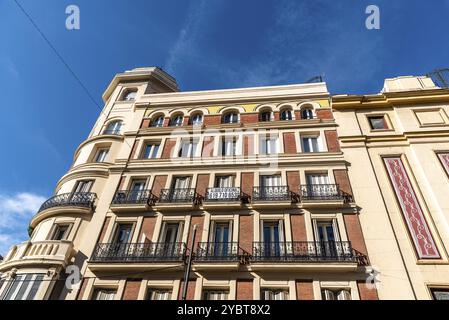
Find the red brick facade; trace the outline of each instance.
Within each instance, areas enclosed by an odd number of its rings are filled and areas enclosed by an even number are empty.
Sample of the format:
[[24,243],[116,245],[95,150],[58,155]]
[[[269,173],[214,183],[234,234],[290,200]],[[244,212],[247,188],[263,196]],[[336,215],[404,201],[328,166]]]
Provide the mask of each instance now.
[[168,176],[166,175],[159,175],[154,178],[153,185],[151,191],[157,198],[160,194],[162,188],[163,190],[165,187]]
[[377,289],[373,287],[373,288],[364,282],[362,281],[358,281],[357,284],[357,288],[358,286],[360,300],[378,300],[378,296]]
[[127,279],[124,289],[122,300],[137,300],[140,288],[142,281],[142,279]]
[[256,123],[259,122],[259,114],[257,113],[244,113],[240,115],[240,122],[244,124]]
[[336,130],[326,130],[324,131],[326,140],[327,147],[329,152],[339,152],[340,150],[340,146],[338,140],[338,136]]
[[140,243],[143,235],[144,237],[145,235],[145,241],[143,242],[147,242],[151,241],[154,232],[154,228],[156,223],[156,217],[152,216],[150,217],[144,217],[143,219],[140,236],[138,240]]
[[296,214],[290,216],[291,224],[292,236],[292,240],[295,241],[307,241],[307,235],[306,230],[305,219],[303,214]]
[[296,283],[296,288],[297,300],[314,300],[314,297],[313,284],[312,280],[297,280]]
[[253,280],[251,279],[239,279],[237,280],[236,291],[236,300],[253,300]]
[[366,255],[367,255],[367,251],[362,231],[358,215],[356,214],[343,214],[348,239],[351,243],[352,247],[356,250]]
[[253,216],[251,215],[240,215],[239,219],[239,245],[242,249],[248,253],[252,253],[253,232],[254,232],[253,227]]
[[[195,298],[195,294],[196,280],[189,280],[187,284],[187,289],[186,300],[194,300]],[[180,283],[179,293],[178,296],[178,300],[182,300],[184,282],[183,279]]]
[[203,121],[204,125],[208,126],[213,125],[220,125],[221,123],[221,115],[205,115]]
[[172,157],[172,151],[176,144],[176,139],[168,139],[165,141],[165,145],[162,154],[161,158],[166,159],[168,159]]
[[351,195],[353,195],[351,186],[347,170],[345,169],[335,169],[334,171],[333,169],[336,184],[338,184],[340,189],[341,190]]
[[214,137],[212,136],[206,136],[208,137],[204,137],[203,144],[202,153],[202,157],[209,157],[213,156],[214,146]]
[[316,109],[316,115],[318,119],[328,119],[326,120],[335,119],[333,118],[333,114],[331,110],[332,109]]
[[299,171],[288,171],[286,172],[287,180],[287,184],[289,188],[289,190],[297,194],[299,194],[300,178],[300,176]]
[[244,156],[252,156],[255,154],[254,145],[254,135],[244,135],[243,138],[243,152]]
[[196,191],[199,195],[204,197],[206,193],[206,189],[208,188],[209,184],[209,180],[210,174],[199,174],[197,179],[196,190]]
[[284,149],[284,154],[296,154],[297,152],[295,135],[293,132],[289,132],[287,133],[283,133]]
[[241,174],[241,188],[242,192],[250,196],[252,194],[254,183],[254,173],[252,172],[245,172]]

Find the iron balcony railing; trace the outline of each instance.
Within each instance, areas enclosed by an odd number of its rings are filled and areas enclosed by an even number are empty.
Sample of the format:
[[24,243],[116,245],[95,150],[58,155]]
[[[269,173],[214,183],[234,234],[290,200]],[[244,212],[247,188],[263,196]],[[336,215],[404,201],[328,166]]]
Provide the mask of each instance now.
[[326,242],[322,241],[307,242],[297,241],[291,242],[253,242],[253,247],[252,260],[257,261],[290,262],[322,262],[326,261],[339,262],[357,262],[358,258],[349,241],[330,241]]
[[213,188],[207,188],[205,197],[205,201],[240,201],[242,196],[240,187],[215,187]]
[[288,186],[268,186],[264,187],[253,187],[253,194],[252,201],[287,201],[292,200],[292,196]]
[[197,247],[197,251],[196,253],[195,260],[200,261],[238,261],[243,253],[239,246],[238,242],[200,242]]
[[66,206],[72,206],[92,208],[96,198],[96,194],[91,192],[74,192],[70,193],[65,193],[56,195],[50,198],[43,203],[37,212],[40,212],[46,209],[55,207]]
[[349,194],[340,190],[339,184],[309,184],[305,185],[300,185],[300,195],[301,199],[306,200],[343,200],[346,202],[352,202],[352,196]]
[[162,189],[160,194],[159,201],[161,203],[192,203],[197,201],[197,195],[194,188],[173,188],[171,189]]
[[186,250],[185,243],[181,242],[167,243],[160,242],[156,243],[101,243],[97,244],[90,261],[97,262],[142,262],[165,261],[183,261],[185,256]]
[[113,206],[131,204],[144,204],[153,205],[158,198],[152,194],[150,190],[141,190],[137,191],[129,190],[120,190],[116,192],[116,193],[113,199],[112,204]]

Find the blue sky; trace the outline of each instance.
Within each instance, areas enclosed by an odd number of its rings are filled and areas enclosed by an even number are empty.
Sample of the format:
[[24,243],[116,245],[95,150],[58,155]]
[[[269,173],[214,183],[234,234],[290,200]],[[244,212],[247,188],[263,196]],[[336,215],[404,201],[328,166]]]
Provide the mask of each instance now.
[[[346,0],[342,1],[311,0],[307,1],[257,0],[159,1],[65,0],[17,0],[24,8],[101,106],[101,94],[115,73],[141,66],[160,66],[177,78],[181,90],[196,90],[299,83],[323,73],[331,93],[372,93],[381,90],[384,78],[402,75],[421,75],[439,67],[449,67],[449,43],[444,35],[449,28],[449,0],[415,1]],[[70,166],[76,148],[87,136],[99,113],[96,106],[42,38],[13,0],[0,0],[0,78],[3,120],[0,130],[2,136],[0,164],[2,171],[0,182],[0,254],[4,254],[11,244],[25,240],[28,221],[44,199],[52,195],[56,182]],[[81,29],[69,31],[65,27],[65,8],[71,4],[79,5],[81,15]],[[378,5],[381,13],[381,30],[365,29],[365,7],[370,4]]]

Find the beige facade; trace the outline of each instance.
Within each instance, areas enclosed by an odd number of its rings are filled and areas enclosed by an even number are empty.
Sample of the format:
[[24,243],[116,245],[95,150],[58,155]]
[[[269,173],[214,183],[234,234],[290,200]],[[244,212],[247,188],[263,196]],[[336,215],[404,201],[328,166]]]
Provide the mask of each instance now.
[[[45,202],[29,224],[34,230],[29,241],[13,247],[0,265],[2,280],[0,295],[1,299],[181,299],[186,288],[186,299],[288,299],[295,300],[328,299],[431,299],[430,288],[445,286],[446,254],[444,244],[447,238],[444,190],[448,177],[434,152],[447,150],[444,133],[446,122],[445,90],[431,88],[427,78],[389,79],[383,94],[362,97],[338,96],[331,98],[324,82],[282,86],[188,92],[180,92],[173,78],[158,68],[139,68],[116,75],[103,95],[105,106],[89,136],[75,151],[73,165],[57,184],[54,197]],[[419,260],[413,250],[413,240],[408,235],[395,194],[385,170],[381,155],[400,156],[427,225],[426,235],[431,235]],[[78,267],[83,278],[78,285],[66,287],[66,278],[75,275]],[[378,288],[369,282],[373,267],[381,274]],[[184,276],[187,258],[192,256],[192,268],[186,287]],[[388,125],[385,129],[371,130],[367,115],[385,117],[373,119],[375,126]],[[428,251],[428,243],[435,246],[433,252]]]
[[[380,94],[359,96],[343,95],[334,96],[332,105],[336,121],[339,125],[337,129],[342,149],[347,160],[350,164],[349,175],[355,198],[360,207],[360,220],[371,263],[380,272],[378,289],[379,299],[434,299],[432,291],[437,291],[436,295],[447,297],[449,268],[447,252],[449,211],[447,193],[448,186],[447,164],[445,155],[449,148],[448,113],[449,90],[435,87],[431,79],[424,77],[400,77],[385,80],[384,88]],[[390,161],[395,161],[394,171],[389,170]]]

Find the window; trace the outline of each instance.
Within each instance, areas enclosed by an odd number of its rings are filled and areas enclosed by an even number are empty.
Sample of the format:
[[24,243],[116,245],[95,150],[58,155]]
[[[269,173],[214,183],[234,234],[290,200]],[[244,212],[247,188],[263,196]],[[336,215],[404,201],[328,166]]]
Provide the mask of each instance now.
[[447,288],[431,288],[430,290],[432,294],[433,299],[436,300],[449,300],[449,289]]
[[127,90],[123,96],[123,100],[126,101],[134,101],[136,97],[137,91],[133,90]]
[[75,193],[85,193],[90,192],[93,182],[93,180],[80,180],[82,181],[78,181],[74,190]]
[[281,111],[280,118],[282,120],[292,120],[293,118],[293,114],[292,110],[288,109],[284,109],[286,110]]
[[261,239],[262,243],[260,248],[259,246],[260,253],[264,256],[270,257],[273,256],[279,256],[285,253],[284,236],[284,225],[283,220],[272,221],[266,220],[262,220],[261,233]]
[[261,139],[260,152],[262,154],[276,154],[279,152],[278,143],[278,138],[276,137],[272,137],[268,138],[264,137]]
[[263,111],[265,112],[261,112],[259,119],[259,121],[266,122],[271,121],[271,112],[269,111]]
[[227,290],[204,290],[203,293],[203,300],[226,300],[228,299],[229,291]]
[[172,244],[173,246],[162,245],[162,248],[164,248],[169,251],[165,253],[170,253],[170,251],[173,253],[180,251],[180,248],[176,248],[175,243],[180,242],[181,238],[182,238],[183,224],[182,222],[164,222],[160,236],[160,243],[168,244]]
[[220,188],[226,188],[233,187],[234,183],[234,176],[230,175],[226,176],[216,176],[215,179],[215,187]]
[[314,115],[313,114],[313,110],[309,108],[304,108],[301,113],[301,114],[302,119],[313,119]]
[[3,300],[33,300],[40,286],[43,281],[44,275],[42,274],[18,274],[13,280],[6,289]]
[[304,137],[300,140],[302,141],[302,146],[303,152],[319,152],[320,150],[319,146],[318,137]]
[[237,139],[234,137],[223,137],[221,141],[221,155],[224,156],[234,156],[236,155],[236,151]]
[[289,299],[289,295],[288,290],[278,289],[263,289],[261,293],[261,299],[264,300],[287,300]]
[[172,188],[175,189],[185,189],[190,187],[190,183],[191,177],[189,176],[184,176],[180,177],[175,177],[172,183]]
[[142,157],[144,159],[153,159],[157,157],[157,155],[159,148],[160,144],[158,143],[147,143],[144,150]]
[[181,142],[181,146],[178,155],[180,157],[194,157],[195,155],[198,143],[197,141],[187,140],[182,140]]
[[50,240],[66,240],[68,237],[71,225],[69,224],[55,224],[53,230],[52,235],[50,238]]
[[260,176],[260,186],[263,187],[274,187],[281,186],[281,176],[279,175],[264,175]]
[[381,130],[388,129],[388,127],[384,116],[370,116],[372,117],[368,117],[371,129],[374,130]]
[[202,114],[198,113],[195,114],[190,117],[190,124],[193,125],[201,125],[203,121],[203,117]]
[[121,133],[122,121],[114,121],[109,123],[104,132],[104,134],[109,134],[118,135]]
[[347,289],[323,289],[322,292],[322,299],[325,300],[351,300],[351,294],[349,290]]
[[153,288],[149,288],[147,292],[147,300],[171,300],[172,292],[172,290],[168,289],[163,289]]
[[306,173],[306,181],[307,185],[324,185],[329,184],[329,178],[327,173]]
[[98,149],[98,150],[95,157],[94,161],[97,162],[105,162],[108,154],[109,150],[108,148],[100,148],[102,149]]
[[133,226],[133,224],[129,223],[119,223],[117,225],[113,241],[113,243],[118,244],[125,244],[130,243]]
[[152,121],[151,126],[154,127],[162,127],[164,122],[164,116],[160,116],[156,118]]
[[108,289],[102,288],[98,288],[96,289],[95,289],[92,296],[92,300],[114,300],[117,290],[115,289]]
[[222,122],[226,124],[238,123],[238,114],[235,112],[227,112],[223,117],[223,118]]
[[177,115],[173,117],[172,117],[170,121],[170,126],[182,126],[184,117],[182,116],[184,115]]

